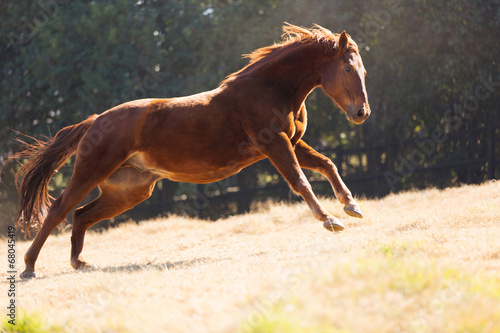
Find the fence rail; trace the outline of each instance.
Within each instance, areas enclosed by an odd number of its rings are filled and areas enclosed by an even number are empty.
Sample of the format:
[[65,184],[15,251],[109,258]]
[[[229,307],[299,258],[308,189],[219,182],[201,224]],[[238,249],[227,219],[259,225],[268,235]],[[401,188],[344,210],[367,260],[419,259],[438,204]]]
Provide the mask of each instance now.
[[[494,179],[499,173],[500,159],[495,154],[499,147],[495,147],[496,139],[500,136],[496,133],[500,126],[490,125],[481,128],[448,134],[446,141],[436,144],[434,151],[427,156],[432,163],[424,159],[411,163],[407,160],[413,155],[424,156],[415,140],[382,144],[365,147],[337,147],[318,150],[333,160],[347,185],[353,193],[370,197],[382,196],[389,193],[403,189],[407,186],[413,187],[426,186],[445,186],[453,181],[446,178],[457,177],[456,182],[479,182],[488,179]],[[234,214],[236,210],[226,207],[230,204],[244,199],[261,201],[267,198],[290,200],[296,200],[285,181],[281,180],[276,184],[254,188],[248,188],[240,187],[236,184],[217,194],[205,194],[202,185],[198,186],[196,194],[187,198],[152,204],[137,208],[159,213],[164,212],[186,213],[190,215],[196,215],[200,217],[215,218],[222,216],[221,209],[213,209],[222,205],[228,210],[227,215]],[[480,142],[479,150],[474,158],[463,158],[460,153],[460,147],[455,146],[463,136],[476,136]],[[316,193],[322,195],[333,195],[330,185],[326,180],[311,179],[311,183]],[[391,179],[395,176],[400,178],[397,184],[391,184]],[[436,162],[436,155],[443,156],[443,162]],[[210,207],[217,214],[212,214],[208,211]],[[410,166],[410,170],[399,171]],[[357,165],[352,166],[351,161],[355,161]],[[424,137],[422,142],[429,139]],[[421,181],[426,178],[430,180]]]

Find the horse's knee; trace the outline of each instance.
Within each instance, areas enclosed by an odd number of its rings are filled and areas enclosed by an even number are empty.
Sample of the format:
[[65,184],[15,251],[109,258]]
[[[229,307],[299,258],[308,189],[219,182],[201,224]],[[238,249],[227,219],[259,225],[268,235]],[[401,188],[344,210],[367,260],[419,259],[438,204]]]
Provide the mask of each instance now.
[[293,191],[301,195],[312,191],[312,188],[310,184],[305,177],[299,177],[298,179],[291,183],[291,188],[292,186]]
[[333,172],[334,174],[338,174],[338,169],[336,165],[328,158],[325,162],[323,167],[325,172]]

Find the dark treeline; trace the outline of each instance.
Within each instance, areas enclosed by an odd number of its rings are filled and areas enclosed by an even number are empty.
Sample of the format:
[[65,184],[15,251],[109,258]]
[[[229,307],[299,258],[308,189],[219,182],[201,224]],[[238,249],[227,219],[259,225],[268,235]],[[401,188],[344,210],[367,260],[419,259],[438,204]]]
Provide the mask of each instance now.
[[[215,88],[226,76],[245,65],[241,55],[279,40],[283,21],[309,27],[316,23],[336,32],[347,31],[358,43],[368,72],[367,85],[373,115],[361,126],[351,125],[320,89],[315,91],[308,97],[309,122],[305,140],[319,150],[337,148],[326,152],[339,166],[347,179],[358,177],[351,188],[356,195],[381,196],[393,191],[415,187],[438,186],[480,182],[488,178],[488,163],[471,164],[463,163],[462,167],[441,168],[429,173],[420,173],[418,169],[459,162],[485,159],[488,154],[500,155],[500,130],[493,128],[500,123],[500,0],[487,1],[455,0],[434,2],[423,0],[407,2],[391,0],[342,1],[332,0],[244,0],[89,1],[48,0],[30,1],[3,1],[0,5],[0,122],[0,160],[2,164],[20,146],[15,142],[16,131],[38,138],[55,134],[62,127],[79,122],[89,115],[102,112],[120,103],[138,98],[182,96]],[[161,181],[152,197],[128,216],[143,218],[175,211],[214,217],[247,211],[253,202],[269,197],[290,198],[286,185],[271,165],[264,161],[221,183],[202,186]],[[0,198],[1,225],[11,223],[17,207],[17,197],[13,177],[18,164],[10,163],[3,168]],[[57,196],[64,188],[72,170],[69,162],[52,180],[53,195]],[[316,185],[318,193],[333,195],[329,187],[320,182]],[[374,172],[383,176],[365,181],[360,177]],[[271,187],[270,192],[256,192],[252,189]],[[374,150],[358,151],[348,149],[374,147]],[[308,173],[312,180],[319,179],[317,174]],[[221,199],[210,201],[211,197],[220,195]],[[498,174],[498,165],[492,177]]]

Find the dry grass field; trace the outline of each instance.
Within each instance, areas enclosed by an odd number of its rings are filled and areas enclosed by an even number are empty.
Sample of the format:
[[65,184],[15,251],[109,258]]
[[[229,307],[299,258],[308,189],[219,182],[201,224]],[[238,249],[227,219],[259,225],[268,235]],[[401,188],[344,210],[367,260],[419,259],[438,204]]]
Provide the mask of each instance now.
[[[500,332],[500,182],[490,182],[479,186],[466,186],[439,191],[435,189],[391,195],[379,200],[358,200],[366,218],[357,220],[343,214],[341,205],[330,199],[321,200],[330,211],[341,218],[347,231],[334,234],[327,231],[312,216],[305,204],[268,204],[256,212],[217,221],[213,223],[173,216],[166,219],[125,224],[104,233],[89,232],[84,251],[87,260],[100,267],[96,271],[76,272],[69,265],[70,233],[49,237],[37,263],[37,279],[18,282],[18,315],[16,328],[2,321],[3,331],[11,332]],[[21,259],[30,243],[17,241],[18,271],[24,269]],[[8,304],[7,294],[8,284],[2,278],[1,307]],[[7,245],[4,238],[0,243],[0,258],[6,258]]]

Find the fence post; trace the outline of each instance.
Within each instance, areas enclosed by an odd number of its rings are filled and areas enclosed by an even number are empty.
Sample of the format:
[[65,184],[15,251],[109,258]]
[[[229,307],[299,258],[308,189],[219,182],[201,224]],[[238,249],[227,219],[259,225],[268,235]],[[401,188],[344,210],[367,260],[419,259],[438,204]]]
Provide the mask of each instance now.
[[[203,192],[204,188],[203,184],[197,184],[196,187],[197,191],[196,192],[196,197],[195,201],[197,204],[196,208],[197,212],[197,217],[201,219],[202,217],[203,219],[203,204],[199,203],[200,197],[204,197]],[[207,200],[206,197],[205,200]]]
[[489,123],[488,128],[488,156],[487,158],[488,162],[488,166],[487,175],[490,180],[495,178],[495,149],[494,145],[495,139],[494,141],[495,133],[495,128],[496,127]]
[[342,145],[339,145],[336,150],[336,153],[335,162],[338,172],[339,175],[342,175],[342,166],[343,154],[343,150]]

